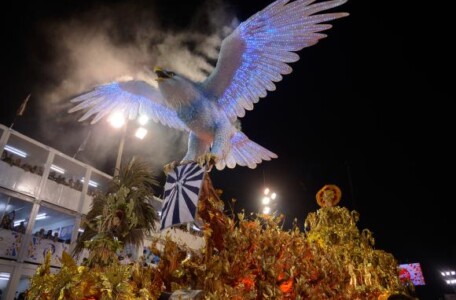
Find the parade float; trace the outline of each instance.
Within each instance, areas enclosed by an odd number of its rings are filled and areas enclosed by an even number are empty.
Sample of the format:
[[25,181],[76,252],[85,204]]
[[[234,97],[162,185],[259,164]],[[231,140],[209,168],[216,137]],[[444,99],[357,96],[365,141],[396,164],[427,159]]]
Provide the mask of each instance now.
[[[324,186],[317,194],[317,201],[321,208],[309,214],[301,226],[296,222],[291,229],[283,229],[283,215],[272,215],[239,213],[235,215],[225,210],[220,191],[215,190],[207,173],[201,183],[195,219],[203,228],[205,246],[197,251],[174,242],[170,239],[156,240],[150,247],[150,251],[159,257],[158,264],[146,264],[143,257],[129,264],[122,264],[117,254],[133,228],[138,229],[138,219],[133,216],[135,197],[128,186],[117,180],[117,189],[99,197],[109,202],[96,219],[97,225],[90,225],[96,234],[83,246],[90,251],[88,258],[79,266],[67,252],[62,257],[62,269],[56,273],[51,273],[49,259],[36,271],[28,291],[28,299],[154,299],[175,293],[188,294],[184,299],[204,298],[209,299],[387,299],[391,295],[401,295],[405,297],[413,292],[413,285],[408,281],[400,281],[397,261],[392,254],[374,248],[373,234],[367,229],[359,230],[357,224],[360,214],[337,205],[341,195],[340,189],[333,185]],[[188,295],[196,292],[198,296],[192,298]]]

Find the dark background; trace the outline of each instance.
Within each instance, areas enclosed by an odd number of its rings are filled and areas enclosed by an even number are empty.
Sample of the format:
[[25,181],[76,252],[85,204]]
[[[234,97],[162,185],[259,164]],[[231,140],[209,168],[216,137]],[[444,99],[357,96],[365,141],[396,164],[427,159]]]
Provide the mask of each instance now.
[[[338,184],[343,193],[341,205],[358,210],[361,216],[359,227],[373,230],[377,248],[391,252],[401,263],[421,262],[427,285],[416,289],[420,299],[435,299],[451,291],[442,280],[439,271],[446,267],[456,268],[454,196],[453,142],[455,126],[452,105],[454,101],[454,46],[450,46],[454,35],[449,8],[437,3],[420,4],[416,1],[370,1],[352,0],[339,9],[350,13],[350,17],[331,22],[335,26],[327,32],[329,38],[299,52],[302,60],[292,65],[294,72],[277,85],[277,91],[270,94],[242,119],[242,130],[253,140],[278,154],[279,159],[261,164],[256,170],[238,167],[233,170],[215,171],[211,173],[214,185],[224,190],[224,199],[237,198],[235,210],[257,211],[263,187],[268,186],[278,193],[278,210],[286,215],[287,227],[295,217],[301,225],[307,214],[317,209],[315,194],[326,183]],[[25,114],[15,120],[15,129],[72,156],[75,149],[65,150],[66,140],[55,140],[44,132],[36,130],[35,122],[43,120],[38,103],[43,85],[51,88],[60,78],[46,73],[47,64],[52,66],[54,55],[58,55],[50,40],[39,30],[45,21],[61,21],[94,10],[99,6],[120,5],[122,1],[67,1],[6,2],[2,11],[2,106],[0,122],[9,127],[22,100],[31,92],[32,97]],[[201,7],[211,2],[202,1],[167,1],[130,1],[145,9],[155,9],[160,17],[157,22],[163,29],[178,31],[192,25],[196,30],[207,31],[205,15],[199,13]],[[271,2],[230,0],[219,3],[242,21]],[[105,162],[94,166],[111,174],[116,152],[115,148]],[[55,130],[67,130],[82,125],[74,122],[59,123]],[[90,162],[90,153],[85,153],[81,160]],[[128,22],[119,19],[119,27],[128,26]],[[48,116],[51,125],[59,116]],[[80,141],[83,133],[74,133]]]

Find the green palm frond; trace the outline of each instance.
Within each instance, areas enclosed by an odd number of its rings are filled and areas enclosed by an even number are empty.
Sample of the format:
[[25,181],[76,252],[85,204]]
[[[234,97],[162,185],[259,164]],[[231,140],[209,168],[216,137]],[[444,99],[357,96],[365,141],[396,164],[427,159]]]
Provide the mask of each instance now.
[[151,165],[146,162],[139,161],[136,159],[131,159],[127,164],[122,166],[119,172],[119,175],[114,178],[111,183],[110,188],[110,192],[114,192],[118,190],[122,185],[134,191],[139,194],[146,194],[153,193],[153,188],[157,186],[158,182],[152,172]]
[[76,254],[80,253],[85,247],[84,242],[93,239],[99,232],[108,232],[125,245],[129,243],[136,246],[140,245],[145,237],[145,233],[155,229],[155,223],[159,220],[155,210],[149,201],[153,198],[154,188],[159,184],[155,178],[150,164],[133,159],[126,164],[122,166],[118,174],[110,183],[107,193],[97,195],[93,200],[92,206],[83,225],[84,230],[77,242],[74,252]]

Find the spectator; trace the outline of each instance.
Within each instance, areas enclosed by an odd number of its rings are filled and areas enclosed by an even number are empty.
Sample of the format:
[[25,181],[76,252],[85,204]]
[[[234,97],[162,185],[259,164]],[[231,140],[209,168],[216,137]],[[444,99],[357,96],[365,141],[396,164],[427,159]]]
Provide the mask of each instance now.
[[16,227],[15,230],[20,233],[24,234],[26,230],[25,223],[24,221],[21,221],[19,226]]
[[8,229],[10,223],[10,219],[9,214],[5,214],[2,219],[0,224],[1,228],[6,229]]
[[48,230],[44,238],[47,239],[48,239],[52,240],[53,236],[52,235],[52,230]]
[[55,232],[54,233],[54,234],[52,238],[53,241],[56,242],[60,242],[61,240],[59,239],[59,235],[57,231]]
[[13,230],[14,228],[15,211],[14,210],[9,213],[4,215],[4,216],[2,219],[0,226],[4,229]]
[[42,228],[38,231],[40,232],[36,232],[35,235],[37,237],[44,238],[45,236],[45,230],[46,229]]

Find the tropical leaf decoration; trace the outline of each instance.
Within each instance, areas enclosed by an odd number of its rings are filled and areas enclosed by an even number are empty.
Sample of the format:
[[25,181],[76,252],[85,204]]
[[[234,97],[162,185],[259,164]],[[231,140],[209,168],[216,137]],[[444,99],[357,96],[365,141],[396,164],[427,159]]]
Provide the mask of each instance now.
[[154,193],[154,189],[158,184],[152,171],[152,166],[148,163],[132,159],[127,164],[122,166],[118,174],[110,183],[108,190],[105,194],[98,194],[93,200],[91,210],[88,212],[83,225],[84,231],[78,240],[73,253],[78,254],[87,246],[86,242],[91,240],[100,233],[111,236],[117,240],[123,245],[130,244],[137,246],[141,245],[147,233],[155,229],[155,224],[159,220],[155,210],[150,202]]

